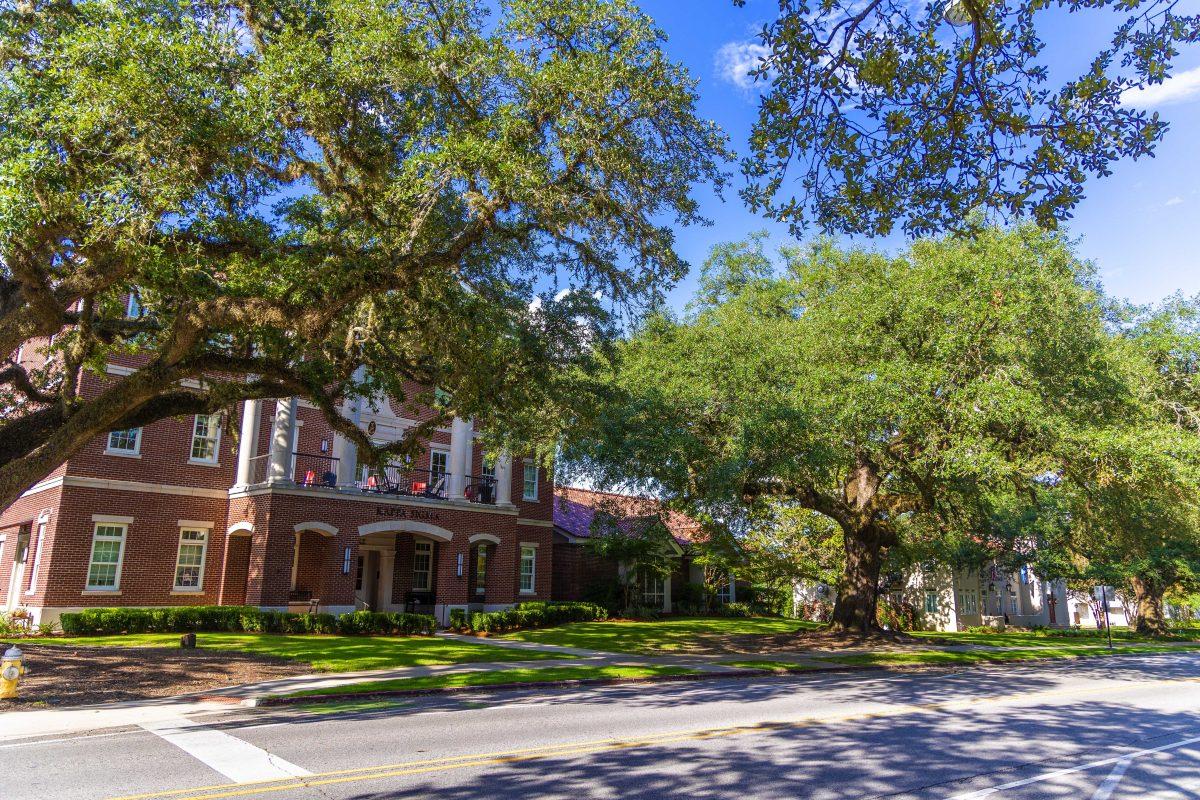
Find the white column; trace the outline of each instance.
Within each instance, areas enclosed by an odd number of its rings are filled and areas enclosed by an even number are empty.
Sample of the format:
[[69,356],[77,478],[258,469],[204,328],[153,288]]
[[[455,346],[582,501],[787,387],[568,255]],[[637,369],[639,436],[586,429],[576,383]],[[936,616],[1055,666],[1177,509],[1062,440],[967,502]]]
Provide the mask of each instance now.
[[[337,470],[337,481],[339,485],[350,485],[359,477],[354,473],[357,463],[357,446],[354,442],[340,434],[334,433],[334,454],[339,458]],[[361,427],[361,401],[357,398],[350,398],[345,408],[345,416],[357,427]]]
[[502,453],[497,459],[495,468],[496,482],[496,505],[511,505],[512,467],[512,459],[508,453]]
[[448,467],[449,471],[447,497],[452,500],[463,500],[469,463],[465,455],[470,442],[473,437],[472,423],[457,416],[452,420],[451,444]]
[[292,450],[295,434],[297,401],[296,397],[282,398],[277,401],[276,414],[272,429],[272,437],[270,445],[270,461],[267,483],[290,483],[294,481],[291,473],[292,457]]
[[253,469],[255,456],[257,452],[259,427],[261,419],[261,399],[244,400],[240,434],[236,481],[234,485],[242,487],[249,485],[254,480]]

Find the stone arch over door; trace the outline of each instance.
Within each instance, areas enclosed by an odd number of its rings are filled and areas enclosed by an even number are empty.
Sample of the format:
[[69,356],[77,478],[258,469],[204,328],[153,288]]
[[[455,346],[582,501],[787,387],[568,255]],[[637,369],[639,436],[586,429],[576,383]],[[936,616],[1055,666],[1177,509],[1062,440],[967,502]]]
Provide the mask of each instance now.
[[450,542],[454,536],[452,532],[439,526],[424,522],[405,520],[387,520],[379,522],[361,525],[358,529],[360,537],[383,532],[404,532],[417,534],[443,542]]

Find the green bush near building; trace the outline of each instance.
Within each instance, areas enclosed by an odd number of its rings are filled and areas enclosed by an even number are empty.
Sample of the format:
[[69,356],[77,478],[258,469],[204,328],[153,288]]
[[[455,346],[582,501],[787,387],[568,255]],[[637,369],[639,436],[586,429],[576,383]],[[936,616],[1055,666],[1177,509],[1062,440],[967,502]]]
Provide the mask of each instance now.
[[62,614],[60,621],[63,632],[69,635],[102,635],[169,632],[251,632],[297,634],[321,634],[432,635],[437,627],[435,617],[419,614],[356,611],[336,616],[328,613],[302,614],[263,610],[245,606],[182,606],[157,608],[99,608]]
[[522,603],[510,609],[492,612],[482,612],[462,613],[457,610],[451,614],[451,626],[461,630],[468,630],[478,633],[496,633],[554,626],[572,622],[592,622],[606,619],[609,613],[603,606],[581,602],[539,602]]

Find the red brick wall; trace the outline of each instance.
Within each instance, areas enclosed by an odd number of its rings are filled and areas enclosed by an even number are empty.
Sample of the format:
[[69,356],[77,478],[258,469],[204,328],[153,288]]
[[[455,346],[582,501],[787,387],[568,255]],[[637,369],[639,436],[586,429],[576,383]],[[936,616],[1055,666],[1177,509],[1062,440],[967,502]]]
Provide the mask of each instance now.
[[[42,564],[51,579],[43,581],[31,605],[44,606],[167,605],[194,605],[215,603],[220,583],[224,546],[225,500],[218,498],[190,497],[67,486],[62,489],[61,501],[53,517],[53,545]],[[95,514],[134,517],[126,533],[118,593],[85,593],[95,523],[91,517]],[[179,519],[215,523],[209,534],[201,592],[174,593],[173,589],[180,534]]]

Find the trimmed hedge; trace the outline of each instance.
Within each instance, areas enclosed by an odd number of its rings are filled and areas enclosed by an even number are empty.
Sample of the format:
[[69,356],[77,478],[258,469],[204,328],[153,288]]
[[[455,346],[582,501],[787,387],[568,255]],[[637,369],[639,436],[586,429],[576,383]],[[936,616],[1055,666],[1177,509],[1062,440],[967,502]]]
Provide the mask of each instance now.
[[454,616],[454,620],[461,620],[461,626],[477,633],[498,633],[522,629],[546,627],[572,622],[596,621],[606,619],[608,614],[604,607],[590,603],[576,602],[538,602],[522,603],[511,609],[493,612],[475,612],[460,617]]
[[431,635],[436,629],[436,619],[430,615],[363,611],[358,611],[335,616],[329,613],[301,614],[262,610],[245,606],[183,606],[155,608],[98,608],[61,614],[60,623],[64,633],[72,635],[106,635],[126,633],[214,631],[219,632],[253,632],[299,634],[332,634]]

